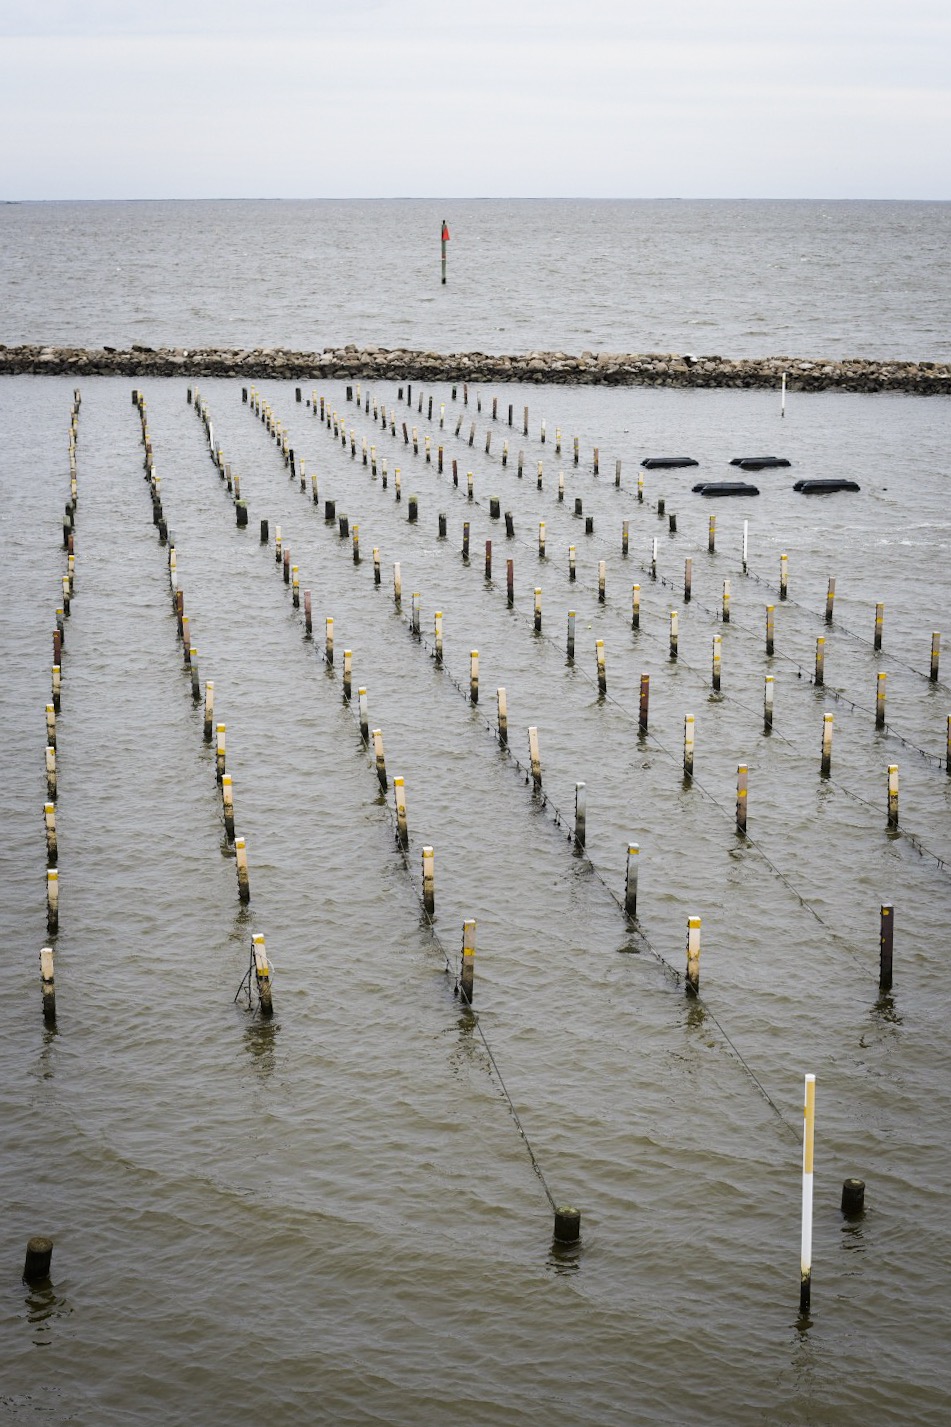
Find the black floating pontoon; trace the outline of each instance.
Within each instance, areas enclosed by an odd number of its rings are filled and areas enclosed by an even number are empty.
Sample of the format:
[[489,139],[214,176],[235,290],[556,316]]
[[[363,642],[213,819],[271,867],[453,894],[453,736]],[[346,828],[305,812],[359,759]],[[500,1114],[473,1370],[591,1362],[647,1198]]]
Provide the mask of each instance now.
[[759,496],[759,488],[754,485],[744,482],[705,482],[694,486],[693,491],[707,497],[748,496]]
[[641,466],[646,469],[668,469],[695,466],[699,465],[698,460],[685,456],[668,456],[664,457],[647,457],[642,460]]
[[789,467],[791,463],[788,459],[770,456],[757,456],[753,457],[735,458],[729,464],[739,467],[741,470],[750,471],[775,468]]
[[856,492],[861,489],[860,485],[853,480],[841,478],[829,478],[827,479],[804,479],[796,482],[792,488],[796,491],[807,494],[813,494],[843,492]]

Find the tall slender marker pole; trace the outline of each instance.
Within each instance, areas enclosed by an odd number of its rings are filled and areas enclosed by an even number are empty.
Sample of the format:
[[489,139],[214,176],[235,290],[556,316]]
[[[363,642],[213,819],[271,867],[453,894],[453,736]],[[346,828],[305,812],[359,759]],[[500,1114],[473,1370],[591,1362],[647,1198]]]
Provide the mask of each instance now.
[[447,277],[447,244],[450,239],[450,233],[445,218],[442,223],[441,234],[441,281],[442,285],[446,285]]
[[879,986],[881,991],[886,992],[891,989],[893,976],[894,909],[893,904],[881,904],[880,909],[880,979]]
[[806,1074],[805,1079],[804,1105],[802,1208],[800,1304],[800,1314],[808,1313],[810,1307],[812,1260],[813,1174],[815,1114],[815,1074]]

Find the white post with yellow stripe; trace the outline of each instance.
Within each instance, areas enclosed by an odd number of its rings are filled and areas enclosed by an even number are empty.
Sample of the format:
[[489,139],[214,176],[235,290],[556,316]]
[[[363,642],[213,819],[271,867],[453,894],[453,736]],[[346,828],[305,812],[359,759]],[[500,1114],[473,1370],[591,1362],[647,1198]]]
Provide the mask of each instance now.
[[471,1005],[473,998],[474,966],[476,927],[476,920],[464,920],[459,990],[461,999],[467,1004]]
[[701,920],[700,916],[690,916],[688,920],[686,954],[687,958],[686,981],[686,990],[688,995],[697,996],[699,991],[700,945]]
[[813,1175],[815,1112],[815,1074],[806,1074],[805,1078],[804,1107],[802,1208],[800,1307],[800,1314],[808,1312],[810,1306],[812,1259]]
[[252,951],[261,1015],[268,1016],[273,1014],[271,986],[271,969],[266,950],[265,937],[260,934],[254,934],[252,938]]

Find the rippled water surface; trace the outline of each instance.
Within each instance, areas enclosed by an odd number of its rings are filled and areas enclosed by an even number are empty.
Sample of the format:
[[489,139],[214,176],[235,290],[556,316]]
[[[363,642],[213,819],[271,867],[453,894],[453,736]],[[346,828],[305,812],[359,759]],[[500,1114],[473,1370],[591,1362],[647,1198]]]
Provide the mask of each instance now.
[[[288,383],[263,390],[306,472],[304,493],[235,382],[202,384],[216,442],[241,481],[251,520],[242,531],[183,382],[151,381],[145,389],[151,438],[202,681],[213,680],[250,868],[251,904],[241,908],[209,749],[177,640],[167,563],[153,521],[131,381],[85,380],[79,418],[75,593],[67,625],[58,743],[61,910],[55,945],[58,1026],[43,1030],[37,955],[46,940],[43,754],[53,612],[60,600],[71,383],[11,377],[0,383],[0,581],[3,615],[5,1034],[0,1046],[3,1411],[12,1422],[542,1423],[945,1424],[951,1407],[946,1368],[950,1074],[946,1029],[949,874],[948,682],[928,679],[932,630],[946,629],[951,574],[946,402],[899,397],[793,396],[784,420],[771,393],[519,389],[464,391],[373,389],[369,413],[332,383],[317,393],[344,418],[345,446]],[[798,1318],[802,1075],[818,1077],[813,1312]],[[405,859],[341,680],[345,648],[384,740],[388,774],[405,778],[410,837]],[[728,476],[733,455],[786,454],[793,468],[759,475],[757,500],[704,502],[691,485]],[[274,1020],[234,1002],[258,931],[274,965]],[[52,1287],[30,1292],[17,1279],[27,1236],[40,1231],[55,1238]],[[478,923],[474,1016],[453,995],[464,918]],[[314,604],[309,639],[273,555],[277,524]],[[554,1251],[547,1189],[583,1212],[580,1248]],[[893,995],[878,994],[879,908],[892,902],[897,925]],[[701,998],[687,999],[682,980],[687,916],[702,916]],[[812,501],[791,489],[802,475],[853,475],[862,492]],[[428,927],[419,900],[421,847],[436,848],[436,922]],[[851,1174],[867,1180],[867,1214],[850,1223],[839,1214],[840,1183]],[[628,843],[641,847],[637,925],[621,910]],[[646,475],[637,501],[638,461],[684,450],[700,467]],[[749,841],[734,830],[736,767],[749,764]],[[569,840],[578,780],[587,791],[587,855]],[[900,766],[900,831],[886,828],[886,768]],[[835,715],[832,779],[818,777],[823,713]],[[324,510],[328,499],[359,528],[360,563]],[[682,779],[684,714],[696,716],[695,781]],[[539,729],[543,791],[526,781],[528,726]],[[876,673],[887,672],[888,729],[874,728]],[[497,687],[507,689],[510,750],[497,746]],[[650,732],[637,734],[641,673],[651,674]],[[597,696],[594,639],[606,646],[608,696]],[[775,678],[775,726],[763,732],[765,674]],[[875,601],[885,601],[885,650],[871,648]],[[471,649],[480,650],[480,702],[467,701]],[[722,637],[722,692],[710,688],[713,636]],[[443,612],[445,667],[432,658],[435,611]],[[776,654],[764,655],[766,605],[775,604]],[[817,637],[825,637],[825,686],[812,683]],[[513,516],[514,536],[489,515],[491,495]],[[667,650],[670,609],[679,610],[679,659]],[[780,553],[789,555],[789,600],[777,597]],[[576,659],[566,660],[567,610],[576,611]],[[373,401],[395,414],[396,436],[373,420]],[[334,619],[334,666],[323,662],[326,617]],[[824,622],[828,577],[837,579],[833,623]],[[641,585],[640,629],[631,630],[632,584]],[[731,621],[720,620],[723,580],[731,580]],[[534,588],[542,589],[543,630],[533,631]],[[361,458],[363,437],[379,459],[376,479]]]
[[[522,352],[534,349],[685,352],[738,357],[791,356],[948,359],[951,324],[951,204],[922,202],[407,200],[402,201],[29,203],[0,205],[0,341],[86,345],[279,346],[310,350],[349,342],[447,351]],[[442,219],[450,225],[447,285],[439,285]]]

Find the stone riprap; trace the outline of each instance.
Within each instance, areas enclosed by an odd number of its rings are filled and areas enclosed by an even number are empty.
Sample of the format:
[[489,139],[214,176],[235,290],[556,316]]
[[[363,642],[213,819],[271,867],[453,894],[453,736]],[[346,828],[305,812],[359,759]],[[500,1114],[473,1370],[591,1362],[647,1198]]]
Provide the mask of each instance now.
[[133,347],[127,351],[106,346],[100,350],[49,346],[0,346],[0,374],[160,376],[266,378],[314,381],[324,378],[352,378],[388,380],[777,389],[785,372],[790,391],[899,392],[926,395],[951,395],[951,363],[779,357],[748,359],[669,354],[567,353],[534,351],[519,356],[472,352],[451,354],[349,345],[319,352],[299,352],[276,347],[236,350]]

